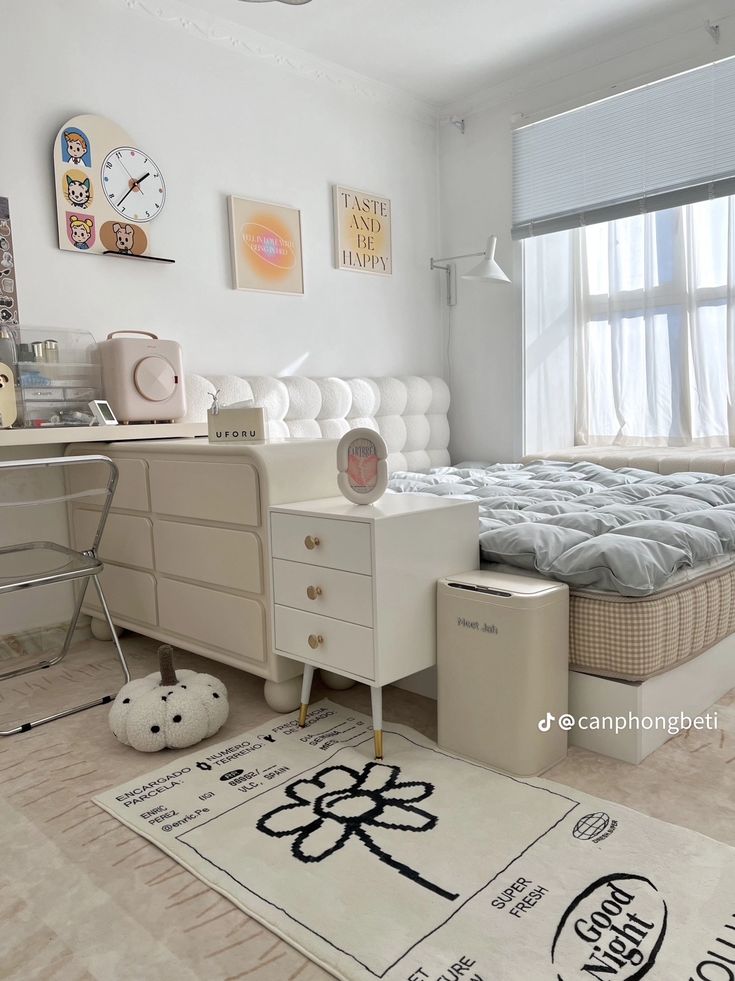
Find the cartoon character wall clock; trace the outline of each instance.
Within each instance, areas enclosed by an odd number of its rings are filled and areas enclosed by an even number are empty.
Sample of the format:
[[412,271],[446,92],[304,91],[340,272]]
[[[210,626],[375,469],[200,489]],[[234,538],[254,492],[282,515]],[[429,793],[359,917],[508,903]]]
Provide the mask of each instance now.
[[143,256],[149,258],[149,237],[143,226],[161,215],[166,199],[166,187],[161,169],[147,153],[136,146],[130,136],[112,121],[101,116],[86,114],[73,117],[62,126],[55,139],[53,152],[59,241],[60,249],[75,252]]

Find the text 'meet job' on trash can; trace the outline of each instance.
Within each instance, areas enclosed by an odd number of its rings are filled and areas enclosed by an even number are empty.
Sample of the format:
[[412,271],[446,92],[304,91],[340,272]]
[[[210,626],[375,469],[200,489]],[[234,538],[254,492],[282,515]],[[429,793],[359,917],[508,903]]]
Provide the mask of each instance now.
[[438,633],[438,745],[515,775],[538,775],[564,758],[567,750],[567,734],[556,722],[568,710],[568,665],[569,601],[567,585],[534,577],[481,570],[439,580],[437,603]]

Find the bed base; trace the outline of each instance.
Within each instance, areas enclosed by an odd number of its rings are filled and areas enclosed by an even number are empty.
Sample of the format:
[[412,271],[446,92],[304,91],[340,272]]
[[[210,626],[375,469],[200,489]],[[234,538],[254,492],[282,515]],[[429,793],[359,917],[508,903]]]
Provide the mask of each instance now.
[[[668,671],[641,682],[632,682],[607,678],[570,670],[569,713],[577,719],[594,716],[679,717],[682,713],[691,718],[705,714],[721,697],[735,687],[735,634],[731,634],[699,656]],[[569,732],[569,743],[621,761],[638,764],[674,736],[664,729],[614,731],[582,729],[576,726]]]

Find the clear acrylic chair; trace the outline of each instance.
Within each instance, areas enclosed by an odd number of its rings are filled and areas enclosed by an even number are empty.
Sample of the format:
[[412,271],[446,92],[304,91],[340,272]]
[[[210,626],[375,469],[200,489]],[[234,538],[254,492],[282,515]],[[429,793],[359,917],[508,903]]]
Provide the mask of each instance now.
[[[110,629],[116,654],[126,682],[130,680],[129,670],[115,630],[99,579],[103,566],[97,553],[118,479],[118,469],[114,462],[101,454],[43,459],[0,462],[0,510],[48,505],[66,506],[66,517],[70,512],[69,503],[80,498],[94,498],[95,510],[100,500],[99,521],[92,541],[82,550],[45,540],[29,541],[0,547],[0,595],[41,586],[69,582],[74,593],[73,612],[59,654],[24,667],[0,672],[0,682],[54,666],[66,657],[76,630],[86,590],[91,579],[94,584],[102,611]],[[27,485],[25,478],[40,469],[53,470],[58,468],[63,479],[63,490],[53,489],[48,496],[38,497],[21,492]],[[0,731],[0,736],[9,736],[113,700],[115,694],[106,694],[96,699]],[[74,490],[75,483],[71,478],[72,470],[81,466],[102,464],[109,470],[105,487]]]

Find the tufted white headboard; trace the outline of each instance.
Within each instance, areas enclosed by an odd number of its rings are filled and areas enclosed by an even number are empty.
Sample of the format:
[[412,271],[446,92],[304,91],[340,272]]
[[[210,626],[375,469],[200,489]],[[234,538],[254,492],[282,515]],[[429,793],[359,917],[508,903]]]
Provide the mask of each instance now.
[[385,439],[389,452],[389,471],[404,469],[419,471],[449,464],[449,427],[447,415],[450,399],[449,386],[440,378],[415,376],[362,378],[254,377],[187,374],[186,379],[188,410],[185,422],[204,422],[213,392],[220,388],[220,401],[223,405],[248,399],[267,409],[271,437],[339,437],[352,428],[365,427],[377,430]]

